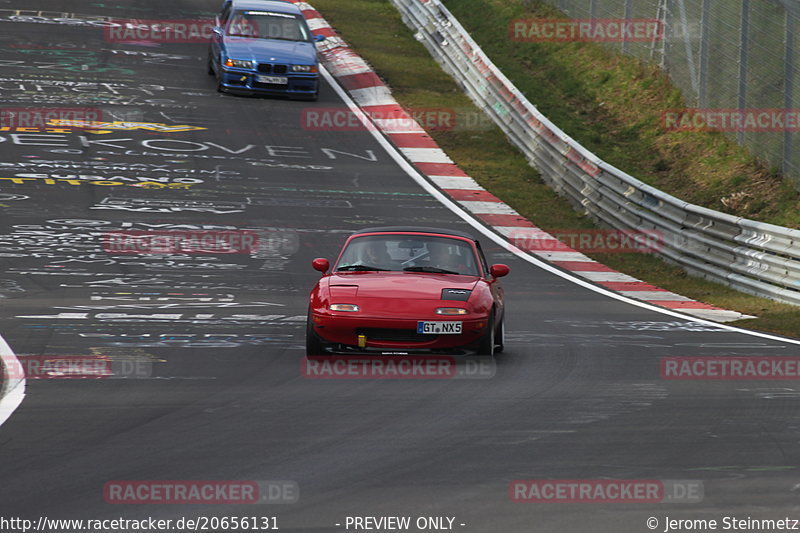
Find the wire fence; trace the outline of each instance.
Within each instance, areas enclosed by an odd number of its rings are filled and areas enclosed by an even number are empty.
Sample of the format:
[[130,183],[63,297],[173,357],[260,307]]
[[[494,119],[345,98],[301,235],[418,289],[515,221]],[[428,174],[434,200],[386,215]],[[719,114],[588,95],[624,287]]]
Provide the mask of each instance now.
[[[787,0],[543,0],[574,19],[658,19],[664,28],[664,38],[647,42],[605,43],[621,52],[659,64],[683,92],[688,106],[706,110],[769,110],[775,116],[775,109],[790,114],[800,109],[800,36],[793,35],[800,29],[800,2]],[[745,127],[730,133],[740,143],[750,148],[754,154],[780,170],[800,189],[800,150],[795,151],[800,127],[787,123],[753,132]]]

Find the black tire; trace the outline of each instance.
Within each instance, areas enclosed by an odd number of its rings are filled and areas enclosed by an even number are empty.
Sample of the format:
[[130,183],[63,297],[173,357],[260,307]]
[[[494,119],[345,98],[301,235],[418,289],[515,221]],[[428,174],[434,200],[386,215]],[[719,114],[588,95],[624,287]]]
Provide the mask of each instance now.
[[480,339],[478,347],[477,354],[481,356],[493,356],[495,353],[495,337],[496,331],[494,314],[492,314],[489,320],[489,323],[487,329],[487,333]]
[[306,337],[306,356],[316,356],[324,354],[324,345],[313,330],[311,319],[311,314],[310,311],[307,318]]
[[495,347],[494,352],[495,354],[502,353],[504,346],[504,319],[501,319],[496,329],[495,337],[494,341]]
[[215,72],[213,68],[212,59],[210,54],[208,55],[207,66],[207,73],[210,75],[215,75]]

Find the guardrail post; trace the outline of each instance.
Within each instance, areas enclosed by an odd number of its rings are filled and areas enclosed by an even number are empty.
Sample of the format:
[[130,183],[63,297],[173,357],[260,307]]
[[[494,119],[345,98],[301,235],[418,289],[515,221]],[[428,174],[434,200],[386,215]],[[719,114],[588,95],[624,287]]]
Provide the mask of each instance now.
[[[626,24],[632,19],[633,0],[626,0],[624,10],[624,17]],[[627,53],[628,47],[627,34],[623,32],[623,36],[621,46],[621,50],[623,54]]]
[[[742,0],[740,23],[738,87],[738,108],[743,111],[747,108],[747,81],[749,50],[750,0]],[[740,144],[744,142],[745,132],[741,130],[737,132],[737,140]]]
[[[788,113],[793,107],[793,95],[795,70],[795,57],[794,50],[795,42],[794,33],[796,29],[796,23],[794,14],[788,9],[786,10],[785,33],[784,74],[784,108]],[[791,168],[792,152],[793,139],[794,135],[790,128],[786,127],[783,133],[783,146],[782,171],[788,175]]]
[[664,31],[664,35],[662,51],[662,56],[660,66],[665,72],[669,73],[670,71],[669,57],[670,53],[671,42],[674,37],[673,16],[673,0],[664,0],[664,13],[663,17]]
[[695,98],[699,95],[698,81],[693,54],[693,50],[691,44],[689,32],[689,24],[685,4],[685,0],[677,0],[679,3],[679,10],[681,22],[681,31],[684,44],[684,53],[685,53],[689,79],[691,83]]
[[704,108],[708,107],[708,89],[710,38],[710,6],[711,0],[702,0],[701,9],[701,29],[699,55],[698,92],[698,103],[699,107]]

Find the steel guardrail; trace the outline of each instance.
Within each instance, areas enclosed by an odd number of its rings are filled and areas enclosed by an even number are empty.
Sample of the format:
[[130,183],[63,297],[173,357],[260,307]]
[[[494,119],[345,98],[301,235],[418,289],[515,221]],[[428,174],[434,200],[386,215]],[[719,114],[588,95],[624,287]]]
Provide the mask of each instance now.
[[459,84],[476,105],[489,115],[541,174],[545,182],[601,225],[622,230],[657,231],[663,236],[662,247],[657,253],[667,260],[679,265],[691,274],[715,281],[744,292],[800,306],[800,231],[730,215],[688,203],[648,185],[600,159],[566,134],[537,110],[491,61],[457,20],[439,0],[391,0],[404,20],[437,61]]

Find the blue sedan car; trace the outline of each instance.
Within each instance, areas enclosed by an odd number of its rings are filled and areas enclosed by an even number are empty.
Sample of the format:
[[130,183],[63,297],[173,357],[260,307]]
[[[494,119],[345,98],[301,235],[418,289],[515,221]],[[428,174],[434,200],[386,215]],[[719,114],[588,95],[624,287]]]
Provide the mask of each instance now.
[[325,38],[311,33],[301,11],[292,3],[279,0],[225,0],[219,14],[216,19],[209,51],[208,64],[209,74],[216,75],[219,91],[239,91],[255,94],[284,95],[301,99],[316,100],[319,92],[319,67],[315,42]]

